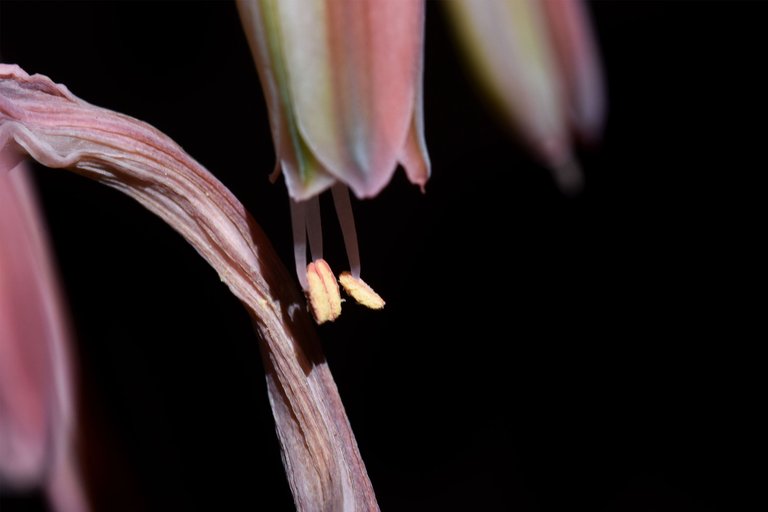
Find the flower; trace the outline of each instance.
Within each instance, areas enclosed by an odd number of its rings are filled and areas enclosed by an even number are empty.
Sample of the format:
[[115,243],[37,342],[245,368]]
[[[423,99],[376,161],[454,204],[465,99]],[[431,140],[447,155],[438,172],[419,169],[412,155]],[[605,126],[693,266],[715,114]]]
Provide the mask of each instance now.
[[571,190],[580,188],[581,175],[572,152],[572,135],[585,142],[595,142],[601,134],[605,115],[605,101],[602,73],[587,14],[580,0],[450,0],[445,2],[472,67],[494,104],[544,164],[550,167],[562,189]]
[[402,164],[410,181],[423,188],[430,174],[430,166],[423,135],[422,102],[422,70],[425,5],[422,1],[340,0],[238,0],[239,11],[255,60],[267,102],[277,159],[275,177],[282,171],[291,200],[297,274],[305,290],[311,285],[306,277],[306,241],[308,236],[313,260],[323,259],[317,194],[332,187],[354,280],[359,279],[360,271],[357,243],[347,187],[359,198],[374,197],[389,182],[398,164]]
[[0,140],[0,488],[6,486],[16,489],[26,489],[39,486],[45,488],[52,505],[57,510],[75,512],[88,510],[73,451],[74,426],[73,384],[69,350],[70,342],[62,309],[59,302],[57,284],[46,245],[43,225],[38,214],[32,189],[17,152]]

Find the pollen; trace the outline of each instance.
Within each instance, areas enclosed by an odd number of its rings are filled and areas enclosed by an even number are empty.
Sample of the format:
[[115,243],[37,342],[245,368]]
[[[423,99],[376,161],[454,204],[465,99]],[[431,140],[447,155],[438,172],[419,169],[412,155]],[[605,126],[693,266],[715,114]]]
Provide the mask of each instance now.
[[350,272],[343,272],[339,277],[339,281],[347,294],[351,297],[358,303],[371,309],[377,310],[384,308],[385,302],[381,296],[377,293],[366,283],[358,277],[354,277]]
[[326,261],[322,259],[318,259],[308,264],[306,273],[308,286],[306,292],[310,309],[315,320],[318,324],[322,324],[328,321],[334,321],[341,313],[341,298],[338,284],[334,275]]

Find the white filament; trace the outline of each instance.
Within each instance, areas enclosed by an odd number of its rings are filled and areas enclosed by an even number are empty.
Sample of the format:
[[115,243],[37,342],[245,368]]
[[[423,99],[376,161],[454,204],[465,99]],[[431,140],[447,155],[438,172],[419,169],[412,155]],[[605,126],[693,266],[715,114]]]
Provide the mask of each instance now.
[[336,210],[339,221],[350,266],[350,272],[354,278],[360,278],[360,261],[358,244],[352,207],[348,188],[341,183],[337,183],[331,188],[333,196]]
[[294,247],[294,256],[297,276],[304,291],[308,289],[307,273],[307,239],[309,239],[309,247],[312,260],[321,259],[323,255],[322,234],[320,211],[318,196],[316,196],[304,201],[295,201],[290,198],[290,206]]

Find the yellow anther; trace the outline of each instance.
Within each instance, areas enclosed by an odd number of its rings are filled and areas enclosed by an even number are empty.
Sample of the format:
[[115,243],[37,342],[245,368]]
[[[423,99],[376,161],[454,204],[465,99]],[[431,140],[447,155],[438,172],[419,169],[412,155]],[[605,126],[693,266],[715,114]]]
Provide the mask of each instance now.
[[327,321],[333,321],[341,314],[341,301],[339,288],[335,277],[333,273],[325,260],[319,259],[310,263],[307,267],[307,274],[308,288],[306,292],[311,312],[316,322],[321,324]]
[[339,281],[347,294],[351,296],[358,303],[371,309],[382,309],[386,302],[367,284],[359,278],[355,278],[348,272],[343,272],[339,277]]

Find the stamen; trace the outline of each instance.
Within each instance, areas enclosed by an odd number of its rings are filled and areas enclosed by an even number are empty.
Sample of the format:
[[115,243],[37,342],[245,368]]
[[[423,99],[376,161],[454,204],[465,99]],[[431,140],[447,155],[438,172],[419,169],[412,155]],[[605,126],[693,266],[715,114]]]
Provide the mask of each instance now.
[[[341,314],[341,302],[338,283],[328,264],[322,258],[323,249],[319,199],[315,196],[305,201],[290,201],[296,270],[299,281],[307,297],[310,310],[318,324],[334,320]],[[333,196],[351,269],[351,272],[343,272],[339,277],[339,281],[347,294],[360,304],[372,309],[382,309],[386,303],[373,289],[360,279],[360,264],[358,244],[349,192],[346,186],[337,184],[332,187]],[[307,238],[312,258],[312,262],[307,265]]]
[[339,281],[347,294],[354,299],[357,303],[372,309],[383,309],[385,302],[382,297],[361,279],[353,277],[349,272],[343,272],[339,277]]
[[308,283],[306,275],[307,263],[307,237],[309,241],[310,252],[313,261],[321,259],[323,254],[322,234],[319,201],[317,196],[307,200],[297,202],[290,198],[290,205],[294,246],[294,256],[297,275],[303,290],[308,290]]
[[317,323],[320,324],[330,321],[334,321],[341,313],[341,301],[339,287],[336,278],[327,263],[322,259],[318,259],[308,265],[306,273],[309,284],[306,294],[308,299],[310,310]]
[[359,280],[360,274],[360,261],[358,244],[352,208],[348,188],[341,183],[337,183],[331,187],[337,214],[341,228],[350,267],[350,274]]
[[306,202],[297,202],[290,198],[290,207],[293,239],[294,243],[294,257],[296,269],[296,273],[302,288],[305,292],[308,288],[308,283],[306,274],[307,264],[307,251],[306,242],[307,238],[306,217]]
[[321,217],[319,201],[319,195],[306,200],[306,231],[309,239],[310,253],[313,261],[318,260],[323,258],[323,247],[322,236]]

